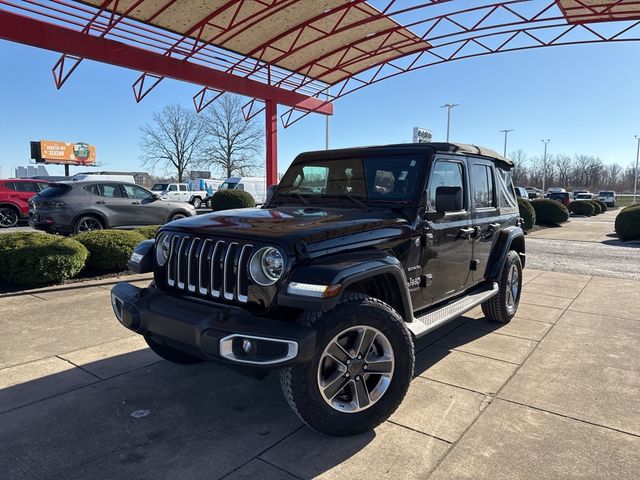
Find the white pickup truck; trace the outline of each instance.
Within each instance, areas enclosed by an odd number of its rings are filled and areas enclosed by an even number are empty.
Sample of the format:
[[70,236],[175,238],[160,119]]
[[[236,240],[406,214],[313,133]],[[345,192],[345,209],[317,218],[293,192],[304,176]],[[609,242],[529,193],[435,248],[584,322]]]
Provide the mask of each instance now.
[[207,190],[192,190],[190,184],[186,183],[158,183],[153,186],[151,190],[163,199],[174,201],[182,201],[190,203],[196,208],[200,208],[202,204],[208,195]]

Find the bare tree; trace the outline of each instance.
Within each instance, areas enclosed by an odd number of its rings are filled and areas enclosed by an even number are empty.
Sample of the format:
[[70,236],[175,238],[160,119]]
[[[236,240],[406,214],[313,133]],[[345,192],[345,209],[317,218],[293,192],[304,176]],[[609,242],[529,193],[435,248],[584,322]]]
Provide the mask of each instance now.
[[218,171],[229,177],[236,175],[251,175],[257,168],[256,157],[260,154],[263,134],[261,126],[253,119],[245,121],[242,111],[242,102],[240,97],[226,94],[211,107],[207,109],[203,115],[207,138],[206,157],[201,164]]
[[568,186],[570,174],[573,167],[573,162],[571,157],[567,155],[559,154],[554,157],[555,171],[557,172],[559,184],[562,186]]
[[166,105],[161,112],[153,113],[153,123],[141,127],[142,136],[140,142],[140,147],[142,151],[142,165],[153,169],[160,167],[167,173],[176,173],[179,183],[184,180],[186,170],[201,160],[205,138],[205,134],[203,122],[194,112],[179,105]]
[[518,185],[527,183],[529,172],[527,166],[527,157],[525,152],[521,149],[510,153],[509,158],[514,162],[513,175],[513,180],[514,184]]

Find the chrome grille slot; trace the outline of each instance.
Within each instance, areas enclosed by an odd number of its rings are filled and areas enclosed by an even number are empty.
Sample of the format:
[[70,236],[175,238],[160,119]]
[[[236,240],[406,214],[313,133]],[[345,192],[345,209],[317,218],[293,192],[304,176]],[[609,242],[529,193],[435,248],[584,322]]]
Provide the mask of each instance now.
[[167,286],[198,296],[235,301],[241,303],[248,303],[249,279],[249,263],[254,246],[237,242],[227,242],[222,240],[206,239],[180,234],[174,234],[171,239],[169,257],[167,261]]

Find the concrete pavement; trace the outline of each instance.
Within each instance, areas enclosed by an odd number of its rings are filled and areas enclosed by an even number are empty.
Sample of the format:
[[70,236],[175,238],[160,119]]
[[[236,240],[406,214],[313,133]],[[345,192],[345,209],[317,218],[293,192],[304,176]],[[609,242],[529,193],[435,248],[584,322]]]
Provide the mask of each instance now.
[[[113,279],[0,296],[0,477],[15,479],[187,478],[272,479],[316,478],[521,479],[536,478],[637,479],[640,468],[640,282],[527,269],[526,283],[518,316],[504,327],[484,320],[479,309],[418,341],[416,376],[400,409],[374,432],[351,438],[330,438],[305,428],[283,400],[276,374],[261,383],[214,365],[179,366],[158,359],[138,337],[118,325],[112,314],[108,296]],[[147,281],[144,276],[135,278],[141,285]]]

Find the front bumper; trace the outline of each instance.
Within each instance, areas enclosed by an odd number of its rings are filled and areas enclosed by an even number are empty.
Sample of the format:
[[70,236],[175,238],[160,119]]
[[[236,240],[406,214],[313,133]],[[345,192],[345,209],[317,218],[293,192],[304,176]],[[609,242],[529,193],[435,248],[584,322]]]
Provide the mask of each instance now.
[[[200,358],[237,366],[265,368],[278,368],[309,361],[315,352],[316,336],[314,329],[295,325],[294,323],[253,316],[250,312],[242,309],[175,297],[152,287],[142,289],[122,281],[111,290],[111,299],[115,315],[123,326],[141,335],[151,337],[155,340]],[[250,345],[249,353],[244,349]]]

